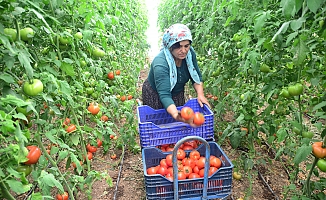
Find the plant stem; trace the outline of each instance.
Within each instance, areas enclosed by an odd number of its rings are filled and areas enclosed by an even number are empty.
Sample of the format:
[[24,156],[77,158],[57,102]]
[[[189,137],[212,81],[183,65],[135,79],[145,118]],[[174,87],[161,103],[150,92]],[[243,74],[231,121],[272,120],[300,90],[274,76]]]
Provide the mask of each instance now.
[[0,182],[0,190],[2,194],[2,197],[4,197],[4,199],[11,200],[15,200],[15,199],[10,193],[6,187],[2,180]]
[[[45,148],[42,141],[41,140],[40,134],[39,133],[35,135],[38,145],[41,149],[42,152],[51,164],[53,166],[58,169],[60,168],[58,167],[56,163],[53,159],[48,153]],[[75,200],[73,194],[73,192],[69,186],[68,182],[67,181],[63,175],[60,170],[58,170],[59,175],[62,179],[66,187],[69,194],[69,196],[71,200]]]
[[319,158],[315,157],[314,161],[313,162],[309,173],[304,186],[303,192],[309,197],[311,196],[310,186],[310,182],[311,176]]

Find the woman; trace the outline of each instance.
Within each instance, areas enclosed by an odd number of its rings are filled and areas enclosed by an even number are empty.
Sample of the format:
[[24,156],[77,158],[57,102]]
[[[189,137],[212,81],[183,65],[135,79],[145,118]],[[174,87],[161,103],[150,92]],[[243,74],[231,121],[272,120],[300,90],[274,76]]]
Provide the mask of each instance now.
[[176,120],[188,123],[194,127],[193,120],[185,121],[180,115],[180,113],[177,109],[178,106],[183,106],[185,103],[184,91],[185,85],[190,79],[197,94],[198,103],[202,106],[206,104],[210,106],[208,101],[204,95],[202,77],[197,63],[195,51],[191,46],[192,40],[191,32],[187,26],[182,24],[174,24],[166,30],[162,38],[163,48],[157,56],[152,61],[149,74],[142,87],[142,96],[143,104],[151,107],[154,109],[160,109],[165,108],[170,115]]

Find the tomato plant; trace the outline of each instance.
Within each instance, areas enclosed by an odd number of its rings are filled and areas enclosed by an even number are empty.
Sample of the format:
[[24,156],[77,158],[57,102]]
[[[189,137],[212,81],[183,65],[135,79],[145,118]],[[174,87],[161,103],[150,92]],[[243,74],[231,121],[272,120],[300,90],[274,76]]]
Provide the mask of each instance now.
[[26,147],[29,151],[27,157],[28,161],[25,162],[26,165],[36,164],[38,161],[41,155],[41,150],[36,146],[31,145]]
[[31,80],[31,82],[28,82],[28,81],[23,84],[23,89],[24,93],[30,96],[35,96],[42,92],[43,90],[43,83],[38,79],[35,79]]
[[188,120],[194,117],[195,114],[194,113],[193,109],[189,107],[186,106],[182,108],[180,112],[182,118],[185,118],[183,119]]

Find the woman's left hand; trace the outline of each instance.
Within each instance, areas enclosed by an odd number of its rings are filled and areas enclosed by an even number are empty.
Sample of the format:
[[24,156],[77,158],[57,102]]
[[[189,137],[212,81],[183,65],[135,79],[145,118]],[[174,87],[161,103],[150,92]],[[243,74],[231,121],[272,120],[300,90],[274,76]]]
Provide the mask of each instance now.
[[203,107],[203,104],[206,104],[210,109],[211,107],[208,101],[205,96],[201,95],[200,94],[197,98],[197,100],[201,107]]

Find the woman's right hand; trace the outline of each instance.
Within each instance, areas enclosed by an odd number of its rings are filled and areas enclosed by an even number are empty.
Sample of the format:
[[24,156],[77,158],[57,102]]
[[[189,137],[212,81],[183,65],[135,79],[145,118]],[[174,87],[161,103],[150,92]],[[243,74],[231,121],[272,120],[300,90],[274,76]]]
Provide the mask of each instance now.
[[183,118],[182,117],[180,112],[179,110],[178,115],[175,115],[174,119],[177,121],[183,122],[188,124],[193,127],[197,127],[198,126],[194,124],[193,119],[195,118],[192,117],[191,119],[187,120],[186,120]]

